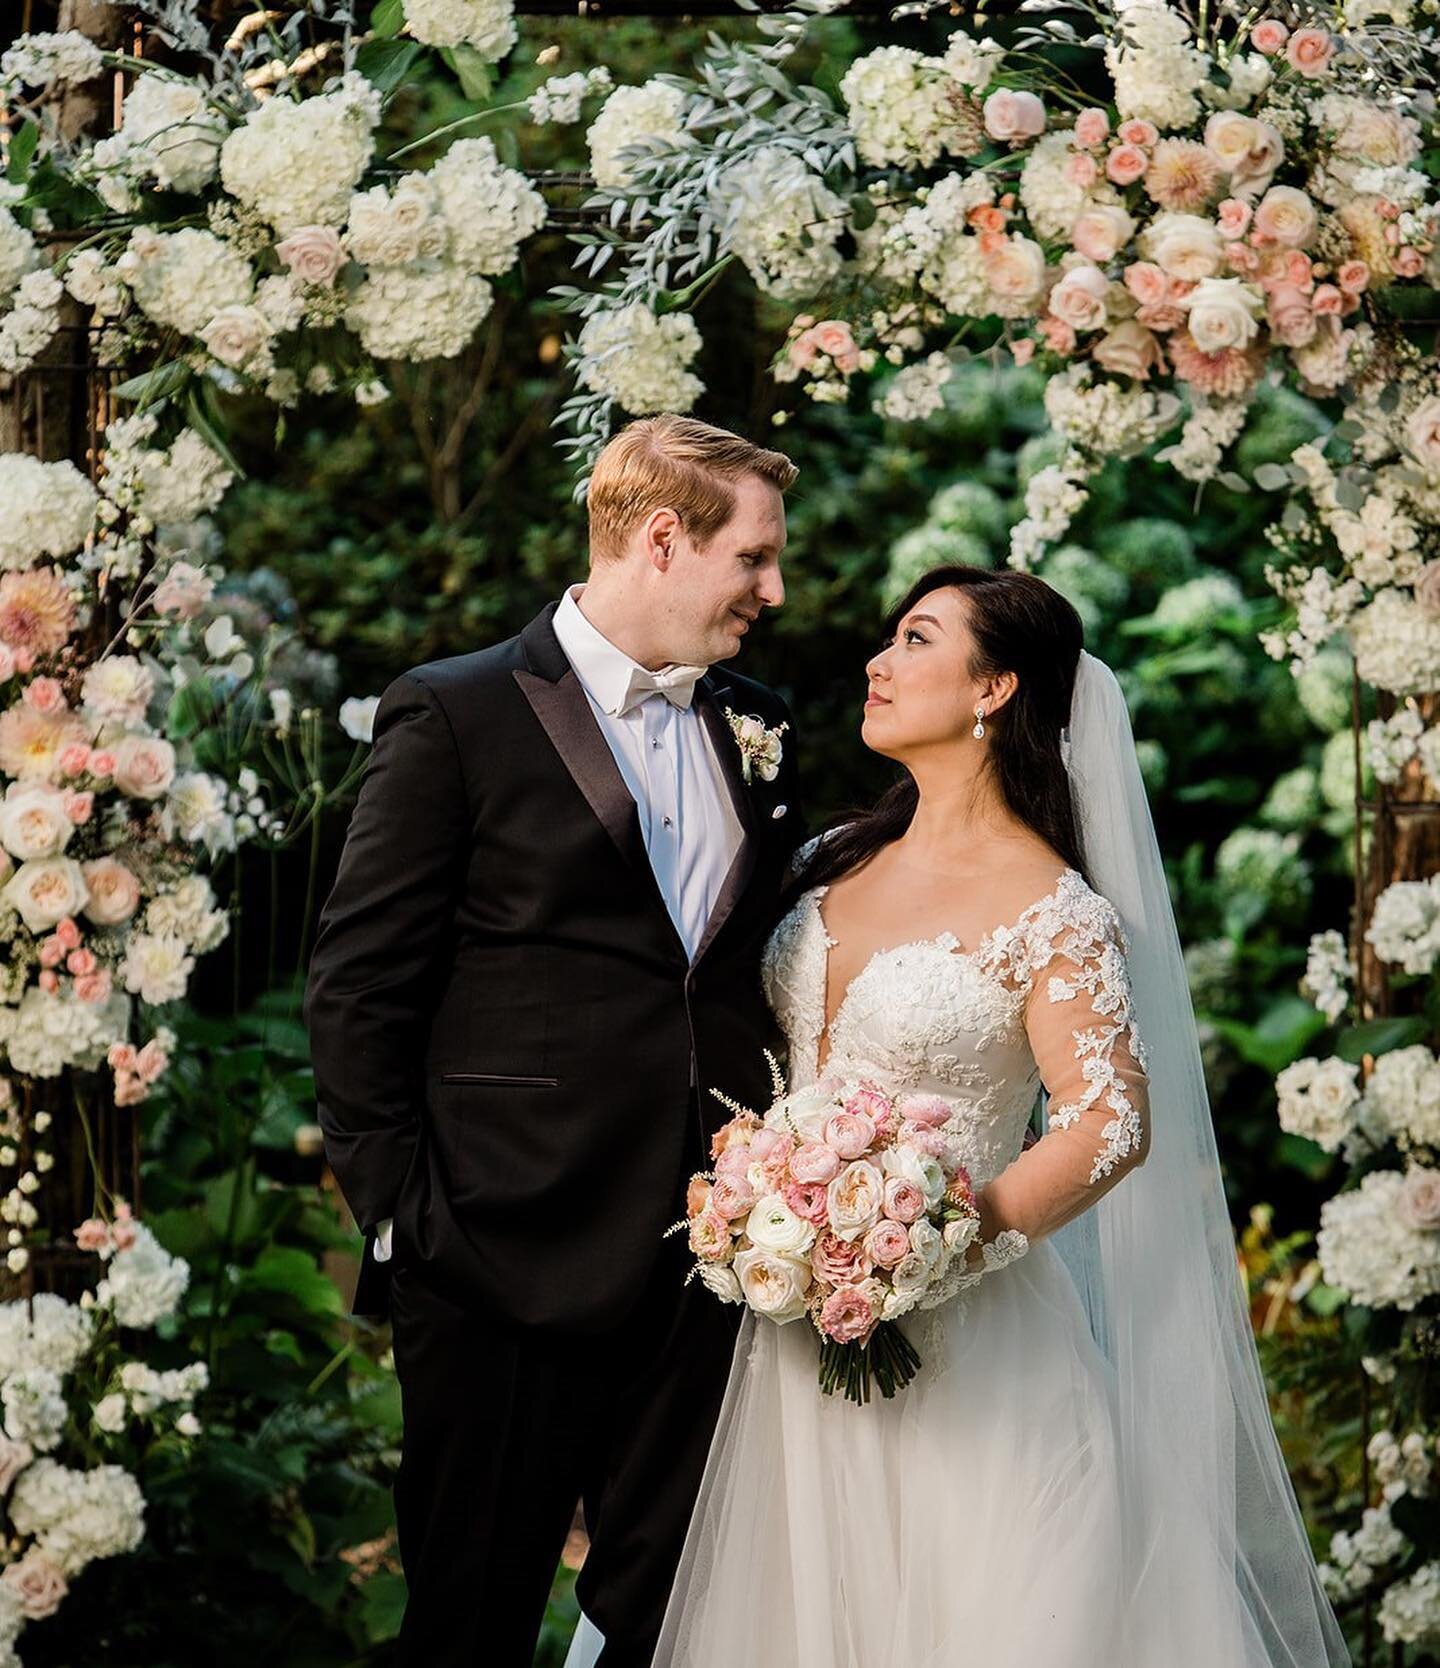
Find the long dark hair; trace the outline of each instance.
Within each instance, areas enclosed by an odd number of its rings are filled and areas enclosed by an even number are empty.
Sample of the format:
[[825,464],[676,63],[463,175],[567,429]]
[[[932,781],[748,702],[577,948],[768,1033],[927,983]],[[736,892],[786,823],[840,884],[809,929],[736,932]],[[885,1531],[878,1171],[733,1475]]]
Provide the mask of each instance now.
[[[957,565],[936,568],[922,577],[886,618],[883,641],[890,643],[901,619],[927,594],[951,587],[963,592],[975,646],[969,670],[975,678],[1012,671],[1019,683],[1010,700],[987,721],[986,759],[1007,806],[1018,820],[1049,844],[1068,865],[1085,874],[1082,842],[1059,740],[1068,721],[1084,631],[1079,615],[1068,601],[1044,581],[1024,573]],[[838,830],[820,843],[790,889],[791,895],[857,869],[909,828],[918,803],[918,788],[907,770],[871,809],[847,814]]]

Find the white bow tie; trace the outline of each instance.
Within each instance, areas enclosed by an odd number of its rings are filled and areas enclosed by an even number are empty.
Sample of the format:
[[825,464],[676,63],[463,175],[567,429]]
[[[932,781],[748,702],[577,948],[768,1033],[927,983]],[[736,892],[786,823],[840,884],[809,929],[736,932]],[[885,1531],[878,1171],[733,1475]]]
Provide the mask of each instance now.
[[696,683],[710,668],[703,666],[671,665],[656,672],[638,666],[632,671],[626,693],[619,709],[619,715],[624,715],[654,694],[661,694],[680,710],[688,709],[692,702]]

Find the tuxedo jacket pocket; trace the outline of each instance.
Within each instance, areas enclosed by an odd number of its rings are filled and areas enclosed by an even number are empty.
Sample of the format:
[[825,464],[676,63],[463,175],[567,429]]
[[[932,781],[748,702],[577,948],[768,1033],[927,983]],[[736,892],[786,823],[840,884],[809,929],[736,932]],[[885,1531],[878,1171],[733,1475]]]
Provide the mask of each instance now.
[[452,1072],[440,1074],[441,1084],[464,1085],[555,1088],[559,1086],[559,1077],[528,1075]]

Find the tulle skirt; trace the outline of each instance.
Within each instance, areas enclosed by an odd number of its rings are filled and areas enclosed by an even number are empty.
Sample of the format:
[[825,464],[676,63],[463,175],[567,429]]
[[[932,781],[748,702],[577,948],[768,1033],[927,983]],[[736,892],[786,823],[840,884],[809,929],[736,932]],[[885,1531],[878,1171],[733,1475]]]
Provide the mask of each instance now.
[[[1113,1386],[1065,1265],[1043,1241],[1011,1267],[976,1287],[962,1313],[951,1306],[903,1322],[924,1360],[916,1379],[895,1398],[858,1406],[818,1392],[817,1337],[805,1320],[782,1326],[745,1318],[720,1419],[654,1662],[660,1668],[1004,1668],[1127,1668]],[[592,1660],[598,1638],[581,1634],[570,1667]]]

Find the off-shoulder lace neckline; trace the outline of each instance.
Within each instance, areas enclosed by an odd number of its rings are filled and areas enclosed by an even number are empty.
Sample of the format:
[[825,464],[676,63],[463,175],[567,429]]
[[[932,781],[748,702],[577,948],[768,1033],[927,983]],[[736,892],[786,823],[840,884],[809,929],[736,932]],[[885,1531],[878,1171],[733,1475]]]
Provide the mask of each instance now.
[[1048,891],[1028,904],[1013,921],[997,925],[983,934],[972,949],[964,949],[954,934],[947,930],[927,938],[914,939],[876,949],[850,979],[830,1021],[823,1020],[829,1005],[829,971],[830,951],[839,943],[828,933],[820,903],[829,889],[828,883],[809,888],[801,901],[812,913],[823,943],[823,975],[821,987],[821,1028],[817,1041],[817,1072],[823,1069],[818,1059],[818,1046],[833,1035],[845,1013],[855,988],[878,960],[905,950],[929,947],[941,948],[958,961],[983,963],[999,939],[1013,937],[1035,913],[1054,900],[1072,881],[1087,885],[1079,870],[1066,866]]

